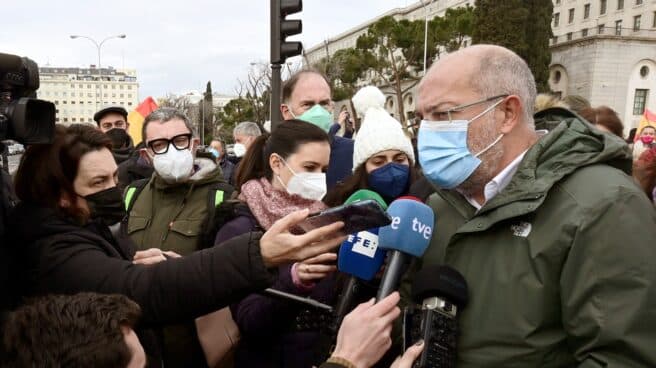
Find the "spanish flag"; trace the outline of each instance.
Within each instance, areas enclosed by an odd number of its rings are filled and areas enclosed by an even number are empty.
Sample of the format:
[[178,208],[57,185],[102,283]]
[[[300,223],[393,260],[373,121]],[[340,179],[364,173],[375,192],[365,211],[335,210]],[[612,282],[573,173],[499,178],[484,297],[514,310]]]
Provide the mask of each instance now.
[[656,127],[656,113],[650,111],[649,109],[645,108],[642,119],[641,120],[636,131],[635,137],[634,138],[634,142],[638,140],[641,133],[645,126],[651,126]]
[[153,98],[149,96],[142,102],[137,106],[135,110],[131,111],[128,115],[128,121],[130,125],[128,133],[131,137],[135,145],[140,144],[142,137],[142,127],[146,116],[159,107]]

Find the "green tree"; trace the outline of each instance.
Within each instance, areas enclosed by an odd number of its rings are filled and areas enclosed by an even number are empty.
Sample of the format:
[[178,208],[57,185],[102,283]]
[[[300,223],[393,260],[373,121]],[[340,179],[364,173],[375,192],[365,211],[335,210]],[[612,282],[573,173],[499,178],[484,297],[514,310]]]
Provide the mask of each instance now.
[[225,142],[230,143],[233,141],[232,132],[236,124],[243,121],[255,121],[255,115],[252,102],[242,97],[230,100],[217,115],[217,119],[219,124],[217,133]]
[[472,41],[477,44],[495,44],[511,49],[526,61],[534,74],[539,91],[548,91],[548,70],[551,56],[548,44],[549,40],[552,36],[551,21],[553,6],[551,0],[506,0],[502,1],[490,0],[477,0],[474,12],[474,29]]
[[[374,76],[373,80],[376,85],[389,85],[392,89],[396,98],[397,111],[402,125],[406,120],[403,101],[403,95],[418,82],[417,70],[423,67],[424,40],[424,21],[397,20],[390,16],[382,18],[370,26],[367,32],[357,39],[356,48],[362,52],[362,60],[367,68]],[[412,81],[412,85],[404,87],[404,81]]]
[[209,80],[206,85],[206,90],[204,93],[203,98],[199,102],[199,114],[200,122],[199,126],[202,130],[203,144],[209,144],[213,138],[215,131],[215,117],[213,103],[213,97],[211,83]]

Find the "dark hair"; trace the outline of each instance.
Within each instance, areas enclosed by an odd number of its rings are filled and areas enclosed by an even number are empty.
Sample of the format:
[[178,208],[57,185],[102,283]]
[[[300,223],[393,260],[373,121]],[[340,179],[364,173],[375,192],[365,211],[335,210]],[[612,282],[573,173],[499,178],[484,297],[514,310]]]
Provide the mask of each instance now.
[[92,126],[79,124],[75,124],[68,127],[61,125],[56,125],[54,141],[50,144],[29,146],[23,156],[15,178],[15,188],[17,196],[23,201],[58,210],[79,221],[84,222],[89,214],[84,210],[76,206],[76,201],[72,200],[69,207],[62,208],[59,203],[63,194],[68,195],[73,199],[77,197],[73,184],[78,172],[80,159],[87,153],[105,148],[111,151],[112,143],[109,137]]
[[270,181],[273,177],[273,172],[269,164],[269,158],[271,154],[275,153],[286,160],[291,154],[295,153],[300,145],[312,142],[329,142],[329,138],[326,132],[320,128],[312,124],[298,120],[289,120],[280,123],[272,133],[265,133],[256,138],[240,162],[236,175],[236,189],[239,191],[242,185],[250,180],[264,177]]
[[623,138],[624,127],[616,112],[612,109],[606,106],[601,106],[594,108],[588,107],[580,111],[579,115],[594,125],[599,125],[604,127],[614,134],[621,138]]
[[[354,193],[359,189],[369,189],[368,178],[368,174],[366,171],[366,161],[358,166],[351,176],[343,183],[338,183],[334,188],[330,190],[324,198],[323,201],[328,207],[333,207],[341,205]],[[418,180],[421,175],[412,161],[408,157],[410,169],[410,177],[407,190]]]
[[94,293],[82,293],[74,295],[53,295],[35,299],[11,313],[6,321],[2,338],[3,346],[6,356],[2,366],[23,367],[92,367],[111,368],[126,367],[132,358],[132,354],[124,339],[121,327],[133,328],[140,317],[141,311],[139,305],[122,295],[106,295]]
[[309,74],[314,74],[319,76],[323,78],[328,86],[331,87],[330,82],[326,75],[317,69],[313,68],[307,68],[309,69],[304,69],[298,72],[293,75],[283,83],[282,92],[282,102],[287,103],[291,97],[296,85],[303,76]]

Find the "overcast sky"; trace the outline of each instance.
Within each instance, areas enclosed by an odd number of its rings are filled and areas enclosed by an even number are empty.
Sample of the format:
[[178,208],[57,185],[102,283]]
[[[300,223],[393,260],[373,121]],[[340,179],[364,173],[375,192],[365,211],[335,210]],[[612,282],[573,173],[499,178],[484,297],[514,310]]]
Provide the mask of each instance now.
[[[80,1],[66,0],[26,0],[22,1],[2,1],[2,31],[0,35],[0,52],[30,57],[41,66],[85,66],[97,63],[97,50],[89,40],[68,38],[72,34],[87,35],[99,41],[108,36],[124,33],[128,38],[108,40],[102,47],[101,61],[103,66],[124,67],[137,69],[141,100],[147,96],[160,97],[170,92],[177,93],[192,90],[204,90],[206,81],[212,80],[213,91],[232,94],[238,77],[243,79],[247,74],[250,62],[269,61],[269,0],[165,0],[161,1],[143,0]],[[302,12],[289,18],[300,18],[303,22],[303,33],[297,38],[308,48],[391,9],[412,4],[415,0],[304,0]]]

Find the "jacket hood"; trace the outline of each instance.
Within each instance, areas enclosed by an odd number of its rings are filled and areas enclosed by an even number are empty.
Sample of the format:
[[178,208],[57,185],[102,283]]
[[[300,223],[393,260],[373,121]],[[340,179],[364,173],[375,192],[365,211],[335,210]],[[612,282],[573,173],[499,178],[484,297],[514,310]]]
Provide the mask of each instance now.
[[582,167],[597,164],[606,164],[619,169],[630,175],[632,162],[631,153],[626,143],[618,137],[598,130],[582,118],[571,111],[559,108],[543,110],[541,114],[549,121],[560,121],[550,132],[538,140],[535,145],[528,150],[515,175],[504,191],[490,201],[490,206],[528,198],[536,198],[543,195],[558,181]]

